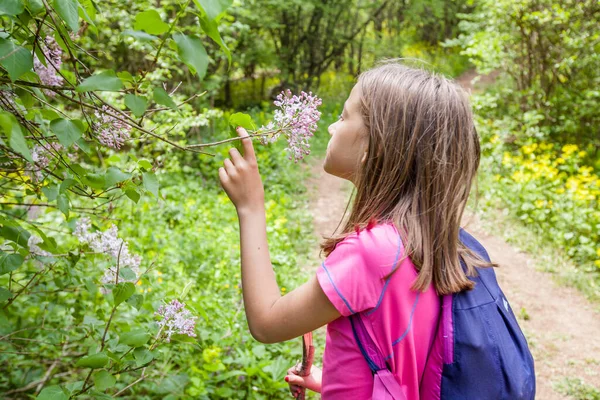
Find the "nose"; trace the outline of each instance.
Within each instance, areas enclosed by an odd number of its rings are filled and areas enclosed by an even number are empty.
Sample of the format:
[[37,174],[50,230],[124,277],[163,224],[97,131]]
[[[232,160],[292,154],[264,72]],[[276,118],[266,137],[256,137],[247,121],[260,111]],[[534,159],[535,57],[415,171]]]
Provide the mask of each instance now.
[[328,130],[328,134],[329,132],[330,136],[333,136],[333,127],[335,124],[336,123],[329,125]]

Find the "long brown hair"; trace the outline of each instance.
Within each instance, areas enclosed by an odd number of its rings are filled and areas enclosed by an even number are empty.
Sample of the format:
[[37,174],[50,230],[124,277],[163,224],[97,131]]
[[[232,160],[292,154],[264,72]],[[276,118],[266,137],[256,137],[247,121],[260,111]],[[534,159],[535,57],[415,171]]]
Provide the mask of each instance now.
[[[361,112],[368,135],[367,159],[357,172],[355,183],[356,190],[351,211],[341,232],[325,239],[321,245],[324,254],[328,256],[338,243],[353,231],[371,227],[375,221],[389,221],[394,223],[401,236],[405,252],[419,271],[413,290],[425,291],[432,282],[438,294],[443,295],[473,288],[473,283],[466,275],[475,276],[474,266],[488,267],[497,265],[485,262],[463,245],[459,239],[460,222],[480,160],[479,138],[475,129],[467,93],[456,83],[440,75],[421,69],[409,67],[396,60],[386,60],[374,68],[364,72],[359,76]],[[460,264],[460,257],[466,265],[466,274]]]

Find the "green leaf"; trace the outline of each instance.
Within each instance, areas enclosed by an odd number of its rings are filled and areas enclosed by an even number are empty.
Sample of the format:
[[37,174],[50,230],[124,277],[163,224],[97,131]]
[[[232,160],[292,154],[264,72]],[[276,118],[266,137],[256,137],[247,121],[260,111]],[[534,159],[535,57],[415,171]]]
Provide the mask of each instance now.
[[142,174],[143,178],[143,185],[145,189],[151,193],[156,197],[158,197],[159,185],[159,183],[157,179],[155,174],[151,172],[145,172]]
[[119,273],[120,278],[121,278],[128,281],[134,280],[138,277],[137,276],[134,271],[130,268],[126,267],[124,268],[120,268]]
[[155,10],[150,9],[137,14],[135,18],[134,29],[137,30],[141,30],[153,35],[159,35],[164,33],[169,30],[169,25],[162,21],[159,13]]
[[118,183],[126,180],[131,178],[131,174],[126,173],[115,167],[110,167],[107,171],[105,179],[105,187],[111,187]]
[[106,182],[105,177],[103,174],[95,173],[88,173],[82,178],[82,182],[92,188],[97,189],[104,189],[106,186]]
[[152,165],[150,161],[146,159],[142,159],[138,160],[138,166],[148,171],[152,170]]
[[64,389],[57,385],[52,385],[54,386],[49,386],[44,388],[35,399],[39,400],[68,400],[69,396],[64,390]]
[[199,79],[203,79],[206,73],[208,65],[208,56],[204,47],[200,39],[194,36],[191,36],[179,33],[172,34],[172,36],[177,45],[179,57],[190,69],[192,73],[198,75]]
[[134,357],[136,361],[136,365],[139,366],[149,363],[154,357],[153,353],[147,349],[145,348],[136,348],[133,352]]
[[7,300],[13,297],[13,294],[8,290],[4,288],[0,287],[0,302],[6,301]]
[[229,66],[231,64],[231,53],[229,49],[226,45],[221,36],[218,30],[218,25],[216,21],[210,19],[205,15],[200,15],[199,18],[200,25],[202,29],[212,40],[216,42],[225,53],[228,59]]
[[178,111],[177,106],[176,104],[169,95],[163,88],[159,87],[155,87],[153,91],[153,98],[156,103],[162,105],[166,106],[172,109]]
[[82,138],[76,142],[78,147],[84,152],[89,155],[90,153],[91,155],[91,149],[89,144]]
[[109,359],[107,355],[103,352],[102,352],[91,355],[82,357],[77,361],[76,366],[80,367],[91,368],[95,369],[104,367],[108,363]]
[[35,15],[45,10],[44,3],[40,0],[26,0],[26,6],[32,15]]
[[135,203],[137,204],[141,196],[139,192],[136,189],[132,188],[133,184],[132,186],[128,186],[124,189],[125,195]]
[[117,306],[132,296],[135,292],[135,287],[133,283],[129,282],[119,282],[113,289],[113,297],[114,305]]
[[18,244],[23,247],[28,248],[28,241],[31,235],[29,232],[14,222],[13,224],[6,223],[0,229],[0,236],[1,236]]
[[77,183],[77,181],[71,178],[67,178],[62,181],[59,189],[59,193],[64,193],[71,187]]
[[59,193],[59,185],[50,185],[42,188],[42,191],[49,201],[55,201]]
[[105,370],[100,370],[94,374],[94,378],[93,378],[95,386],[97,390],[104,391],[109,388],[113,387],[116,383],[116,378],[112,374]]
[[68,196],[65,194],[60,194],[57,198],[57,205],[59,209],[65,216],[65,218],[69,218],[69,208],[70,208]]
[[133,113],[137,117],[141,117],[144,113],[148,106],[147,100],[143,97],[130,94],[125,95],[125,104]]
[[73,33],[79,29],[78,18],[78,9],[79,5],[76,0],[53,0],[54,8],[58,14],[66,24]]
[[127,300],[128,305],[129,304],[138,310],[140,310],[140,309],[143,304],[144,297],[140,294],[135,294]]
[[243,113],[239,112],[231,115],[229,119],[229,124],[234,128],[241,126],[246,129],[255,131],[256,127],[250,115]]
[[0,129],[8,136],[9,142],[9,146],[18,153],[22,155],[25,159],[31,163],[33,163],[32,156],[22,132],[21,127],[14,115],[2,111],[0,114]]
[[218,16],[232,4],[232,0],[194,0],[194,2],[198,8],[205,12],[208,18],[212,20],[216,19]]
[[121,334],[119,338],[119,343],[123,343],[131,347],[140,347],[147,343],[151,335],[146,332],[146,331],[142,329],[139,329]]
[[51,131],[58,137],[59,141],[64,147],[68,147],[75,143],[78,139],[82,137],[83,132],[82,125],[80,121],[64,119],[65,118],[59,118],[51,121],[50,126]]
[[117,91],[123,88],[123,84],[121,80],[116,76],[114,70],[107,70],[98,74],[90,76],[84,80],[81,84],[77,86],[76,90],[79,92],[94,91]]
[[152,41],[158,39],[158,37],[141,31],[137,31],[128,29],[122,32],[121,35],[134,37],[134,38],[143,42]]
[[21,0],[2,0],[0,3],[0,15],[5,15],[14,16],[19,14],[24,11],[24,6]]
[[30,51],[23,47],[17,45],[10,40],[2,38],[0,38],[0,65],[6,69],[11,80],[14,81],[33,68],[33,59],[31,51]]
[[2,275],[15,270],[21,266],[24,261],[24,257],[17,253],[5,253],[0,251],[0,275]]

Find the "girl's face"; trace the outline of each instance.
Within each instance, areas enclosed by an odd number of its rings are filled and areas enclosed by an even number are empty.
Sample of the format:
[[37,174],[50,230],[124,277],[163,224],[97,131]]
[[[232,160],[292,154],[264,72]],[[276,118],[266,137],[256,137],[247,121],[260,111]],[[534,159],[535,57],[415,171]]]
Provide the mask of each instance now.
[[328,131],[331,137],[327,147],[326,155],[323,167],[326,172],[332,175],[337,176],[355,183],[356,174],[361,164],[365,162],[366,158],[368,141],[368,134],[360,112],[360,86],[355,84],[346,102],[342,113],[337,121],[329,126]]

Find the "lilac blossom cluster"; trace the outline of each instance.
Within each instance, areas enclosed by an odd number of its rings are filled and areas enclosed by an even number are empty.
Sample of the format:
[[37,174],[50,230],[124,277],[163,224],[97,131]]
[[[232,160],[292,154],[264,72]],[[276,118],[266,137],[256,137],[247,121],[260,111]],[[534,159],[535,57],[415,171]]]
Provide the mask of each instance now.
[[273,121],[266,125],[261,127],[259,131],[273,132],[270,136],[262,136],[261,143],[266,144],[276,141],[282,133],[287,138],[288,144],[287,150],[292,154],[288,157],[296,162],[302,159],[306,155],[310,153],[310,147],[309,138],[313,136],[317,128],[317,123],[322,114],[316,109],[323,103],[321,99],[313,95],[312,92],[307,93],[302,91],[300,95],[293,95],[289,89],[280,93],[274,103],[279,109],[275,111]]
[[[34,69],[43,84],[49,86],[59,86],[63,84],[63,78],[56,73],[61,69],[62,61],[62,50],[58,45],[55,39],[51,36],[47,36],[44,40],[40,47],[46,60],[46,66],[39,59],[35,53],[34,56]],[[50,98],[55,96],[54,92],[50,90],[43,90]]]
[[161,329],[166,328],[165,335],[165,341],[170,343],[171,336],[174,334],[183,334],[192,337],[196,337],[194,330],[197,317],[196,316],[192,316],[189,310],[185,309],[185,303],[182,303],[175,299],[168,304],[160,306],[154,314],[163,318],[157,322]]
[[95,111],[95,115],[99,120],[94,124],[94,128],[98,133],[98,140],[104,145],[116,149],[120,149],[124,142],[130,138],[130,133],[131,127],[127,124],[118,119],[113,116],[108,114],[108,112],[115,113],[116,111],[104,105],[101,112]]
[[30,253],[30,254],[34,255],[43,256],[51,256],[51,253],[48,252],[41,249],[38,245],[38,244],[43,242],[43,240],[39,237],[35,235],[31,235],[28,240],[28,246]]
[[[61,144],[54,142],[46,142],[42,144],[36,144],[33,148],[31,152],[32,158],[34,163],[37,168],[30,169],[28,168],[25,172],[33,179],[39,181],[43,178],[42,174],[42,170],[47,167],[50,163],[52,157],[58,157],[52,154],[63,150],[64,148]],[[70,158],[74,155],[69,155]]]
[[[130,253],[127,243],[122,239],[118,237],[118,229],[114,224],[106,231],[101,231],[91,232],[91,222],[89,217],[82,217],[77,222],[74,232],[74,236],[82,243],[87,243],[95,252],[107,254],[118,260],[118,268],[121,269],[127,267],[131,269],[135,274],[135,278],[129,280],[121,278],[121,281],[137,281],[140,272],[139,267],[141,259],[138,255],[134,255]],[[117,266],[116,264],[106,271],[102,279],[102,283],[112,283],[116,282]]]

